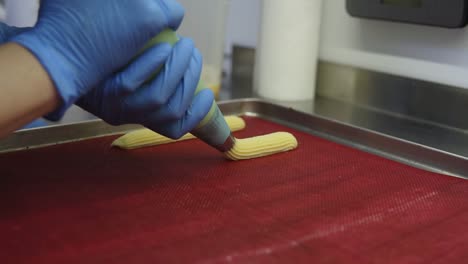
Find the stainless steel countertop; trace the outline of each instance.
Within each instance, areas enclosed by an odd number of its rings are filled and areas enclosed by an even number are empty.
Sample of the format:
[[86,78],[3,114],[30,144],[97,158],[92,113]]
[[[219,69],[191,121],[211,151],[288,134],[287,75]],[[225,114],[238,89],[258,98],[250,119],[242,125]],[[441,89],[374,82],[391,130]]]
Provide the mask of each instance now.
[[[351,125],[385,134],[464,157],[468,157],[468,119],[464,118],[463,112],[468,114],[468,90],[399,77],[355,68],[342,65],[337,65],[320,62],[317,86],[318,93],[314,101],[297,101],[293,102],[277,101],[272,102],[300,111],[314,114]],[[233,65],[233,72],[231,76],[226,76],[220,100],[246,98],[259,98],[253,90],[253,65],[254,51],[250,49],[237,48],[234,52]],[[349,80],[351,75],[353,82],[338,80]]]

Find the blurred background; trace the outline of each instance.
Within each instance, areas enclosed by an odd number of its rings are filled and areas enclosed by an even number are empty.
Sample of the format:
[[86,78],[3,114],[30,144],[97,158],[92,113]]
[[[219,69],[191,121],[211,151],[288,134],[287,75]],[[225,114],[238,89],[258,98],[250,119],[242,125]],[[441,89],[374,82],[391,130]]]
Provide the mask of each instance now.
[[[353,17],[346,11],[346,0],[325,0],[321,9],[320,42],[319,56],[315,59],[319,62],[317,85],[309,84],[311,94],[316,92],[322,98],[330,98],[363,106],[415,117],[468,130],[468,120],[459,117],[461,113],[468,112],[468,77],[468,32],[466,26],[454,29],[414,24],[398,23],[382,20],[372,20]],[[256,96],[252,92],[252,77],[254,69],[255,50],[261,45],[259,41],[262,31],[262,13],[263,3],[271,4],[274,0],[179,0],[187,9],[185,22],[180,30],[181,34],[193,38],[204,55],[205,62],[203,76],[203,82],[217,94],[219,100],[234,98]],[[0,19],[6,21],[11,25],[34,25],[37,0],[0,0]],[[74,122],[94,118],[78,108],[71,108],[61,123]],[[297,0],[293,1],[281,1],[285,6],[299,4],[307,5],[308,1]],[[279,52],[292,52],[281,47],[290,40],[273,39],[281,44],[277,46]],[[232,75],[244,75],[249,77],[232,80]],[[386,73],[385,78],[376,78],[374,73]],[[297,25],[309,19],[306,17],[296,21]],[[283,94],[287,93],[294,87],[285,87]],[[396,79],[391,76],[397,76],[407,79]],[[390,7],[396,10],[405,8],[397,7]],[[9,11],[5,12],[6,5]]]

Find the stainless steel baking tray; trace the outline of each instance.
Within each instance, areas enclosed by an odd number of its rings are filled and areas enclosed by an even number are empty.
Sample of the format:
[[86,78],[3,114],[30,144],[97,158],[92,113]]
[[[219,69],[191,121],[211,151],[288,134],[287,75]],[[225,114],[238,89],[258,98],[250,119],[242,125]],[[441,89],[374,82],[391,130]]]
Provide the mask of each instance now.
[[[229,115],[235,114],[239,115],[256,116],[345,145],[415,167],[426,170],[452,176],[468,179],[468,159],[464,157],[393,137],[312,114],[301,112],[275,104],[255,99],[242,99],[244,100],[227,101],[219,104],[224,114]],[[127,126],[113,127],[100,120],[91,121],[73,124],[18,131],[7,138],[0,141],[0,153],[3,153],[77,141],[91,138],[125,133],[139,126]]]

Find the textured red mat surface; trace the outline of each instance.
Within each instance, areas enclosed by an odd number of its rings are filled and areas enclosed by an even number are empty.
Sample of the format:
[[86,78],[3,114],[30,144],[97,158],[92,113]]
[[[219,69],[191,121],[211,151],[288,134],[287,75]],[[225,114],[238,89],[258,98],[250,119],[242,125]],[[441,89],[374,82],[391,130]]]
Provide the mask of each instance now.
[[108,148],[113,138],[105,138],[22,152],[0,155],[0,263],[170,263],[179,262],[222,263],[226,262],[257,263],[466,263],[468,258],[468,182],[422,171],[333,143],[259,119],[247,118],[247,130],[236,135],[242,137],[283,130],[294,132],[300,143],[300,148],[293,152],[256,160],[241,162],[227,162],[215,151],[196,141],[186,142],[127,152]]

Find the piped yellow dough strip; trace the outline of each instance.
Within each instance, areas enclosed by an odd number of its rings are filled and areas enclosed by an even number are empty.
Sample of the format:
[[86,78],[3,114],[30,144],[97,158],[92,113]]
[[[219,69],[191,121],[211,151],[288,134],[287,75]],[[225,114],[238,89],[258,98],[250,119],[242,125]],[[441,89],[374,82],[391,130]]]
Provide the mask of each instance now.
[[236,139],[234,146],[229,152],[223,153],[227,158],[234,161],[258,158],[275,154],[289,151],[297,148],[298,144],[297,140],[292,134],[285,132],[279,132],[245,139]]
[[[112,146],[128,150],[146,147],[165,144],[177,142],[196,138],[191,134],[186,134],[181,138],[177,140],[171,139],[147,129],[139,129],[141,130],[132,131],[117,139],[112,143]],[[244,129],[246,125],[244,120],[242,118],[235,116],[226,116],[225,119],[230,128],[232,132],[238,131]]]

